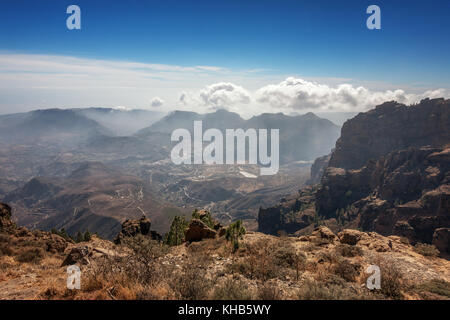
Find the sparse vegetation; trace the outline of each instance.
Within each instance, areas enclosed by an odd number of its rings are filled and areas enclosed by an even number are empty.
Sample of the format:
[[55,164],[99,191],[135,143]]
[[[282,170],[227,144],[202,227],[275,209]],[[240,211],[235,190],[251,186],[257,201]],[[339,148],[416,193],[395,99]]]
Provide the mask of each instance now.
[[270,283],[265,283],[265,284],[259,287],[258,290],[258,299],[263,300],[278,300],[282,299],[282,294],[278,287],[274,284]]
[[375,264],[380,267],[381,275],[381,293],[385,296],[389,298],[397,299],[401,299],[403,296],[402,292],[403,286],[403,278],[402,274],[398,268],[392,262],[385,260],[380,259]]
[[17,255],[16,260],[20,262],[27,263],[32,263],[36,264],[40,262],[43,258],[44,256],[44,252],[42,248],[38,248],[34,247],[36,248],[27,248],[22,251]]
[[362,254],[362,248],[356,245],[340,244],[336,247],[336,252],[343,256],[344,257],[352,257],[361,256]]
[[178,299],[197,300],[206,299],[210,290],[213,286],[213,282],[209,279],[205,277],[204,271],[210,260],[203,255],[195,254],[191,254],[187,263],[183,267],[181,272],[176,272],[174,279],[170,284]]
[[205,223],[207,226],[213,229],[215,224],[214,220],[212,217],[210,212],[208,211],[202,211],[202,212],[195,209],[192,214],[192,219],[198,219]]
[[354,300],[359,299],[364,299],[368,297],[359,295],[353,291],[349,288],[342,287],[338,285],[308,280],[301,284],[301,288],[297,292],[297,298],[300,300],[346,300],[350,299]]
[[429,281],[415,287],[414,290],[420,293],[427,292],[441,296],[450,299],[450,283],[446,281],[439,279],[434,279]]
[[173,220],[169,231],[165,236],[164,242],[168,245],[170,246],[174,246],[179,245],[184,242],[184,234],[188,224],[184,216],[175,216]]
[[226,239],[232,243],[233,248],[233,252],[237,251],[238,248],[239,250],[239,240],[242,239],[246,231],[243,225],[241,220],[239,220],[235,222],[231,224],[230,224],[226,231]]
[[359,272],[361,268],[358,264],[355,264],[350,262],[346,259],[341,259],[336,263],[335,263],[332,269],[334,273],[340,277],[348,282],[354,282],[359,273]]
[[215,287],[212,298],[216,300],[252,300],[253,296],[247,285],[241,280],[228,279],[221,284]]
[[427,257],[435,257],[439,256],[439,250],[433,245],[422,243],[417,243],[414,247],[414,251]]

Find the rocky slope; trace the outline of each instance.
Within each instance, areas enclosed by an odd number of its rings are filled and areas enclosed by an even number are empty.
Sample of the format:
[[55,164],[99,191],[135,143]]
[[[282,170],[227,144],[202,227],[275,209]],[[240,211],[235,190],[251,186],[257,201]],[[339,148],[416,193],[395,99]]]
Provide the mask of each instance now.
[[152,186],[142,179],[136,176],[123,173],[117,167],[109,166],[99,162],[86,162],[79,165],[65,177],[35,177],[23,186],[7,194],[3,199],[17,209],[15,217],[18,224],[32,228],[47,230],[65,228],[69,234],[74,235],[78,231],[88,230],[97,233],[104,238],[113,239],[120,230],[121,223],[128,218],[138,218],[145,214],[154,221],[154,228],[161,232],[168,230],[173,214],[182,214],[183,210],[162,201],[156,196]]
[[[168,247],[139,234],[127,235],[127,241],[119,244],[93,237],[88,241],[74,243],[59,236],[40,231],[32,231],[12,225],[8,228],[0,227],[0,299],[99,299],[103,300],[134,299],[334,299],[450,299],[450,262],[433,256],[425,256],[415,251],[413,247],[397,236],[385,237],[373,232],[367,233],[354,230],[344,230],[337,234],[325,227],[316,228],[308,236],[292,237],[276,237],[250,231],[241,238],[239,248],[236,252],[222,234],[217,234],[210,239]],[[81,269],[81,290],[66,289],[67,265],[77,264]],[[381,290],[370,290],[366,285],[369,265],[379,265],[381,273]],[[10,221],[10,207],[0,204],[0,222]],[[134,226],[143,224],[146,233],[148,224],[144,221],[135,221]]]

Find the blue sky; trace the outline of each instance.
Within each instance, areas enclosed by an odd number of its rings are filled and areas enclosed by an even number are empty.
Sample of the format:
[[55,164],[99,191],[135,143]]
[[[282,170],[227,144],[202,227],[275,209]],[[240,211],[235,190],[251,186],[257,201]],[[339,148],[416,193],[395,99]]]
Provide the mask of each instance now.
[[[399,89],[415,91],[443,88],[448,89],[450,85],[450,1],[366,1],[362,0],[334,1],[274,1],[259,0],[157,1],[43,0],[39,1],[1,0],[0,5],[0,54],[73,57],[90,60],[129,62],[187,67],[194,66],[215,66],[228,70],[227,75],[218,75],[207,79],[216,82],[236,80],[241,87],[249,83],[250,90],[256,90],[265,84],[278,83],[290,76],[322,81],[330,86],[338,86],[332,79],[339,79],[374,90]],[[80,5],[82,18],[82,29],[69,31],[66,27],[66,7],[72,4]],[[368,30],[365,23],[368,16],[364,11],[372,3],[381,7],[381,30]],[[160,95],[157,90],[150,90],[148,100],[155,96],[170,95],[168,84]],[[0,108],[22,95],[18,88],[17,93],[0,102]],[[0,72],[26,72],[28,70],[9,70],[5,67]],[[181,82],[175,85],[178,94],[184,90]],[[198,83],[199,89],[207,85],[206,79]],[[230,72],[240,74],[230,79]],[[92,99],[92,103],[102,103],[101,100]],[[23,107],[31,102],[17,103]],[[91,103],[87,98],[79,103]],[[127,104],[144,104],[131,101]],[[106,101],[105,106],[114,102]]]

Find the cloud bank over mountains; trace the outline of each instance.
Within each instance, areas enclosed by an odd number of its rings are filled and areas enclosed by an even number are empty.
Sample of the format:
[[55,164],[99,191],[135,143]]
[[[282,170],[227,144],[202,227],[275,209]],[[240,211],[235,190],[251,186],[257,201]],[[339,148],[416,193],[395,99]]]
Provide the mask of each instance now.
[[299,78],[289,77],[280,83],[266,85],[253,92],[249,91],[242,87],[231,83],[217,83],[210,85],[190,96],[185,93],[180,97],[181,101],[194,107],[201,106],[212,109],[224,108],[236,112],[244,110],[253,109],[252,114],[258,114],[257,109],[262,109],[268,112],[279,112],[312,111],[355,112],[364,111],[384,102],[393,100],[407,104],[415,103],[426,97],[434,98],[450,96],[450,91],[445,89],[429,90],[419,94],[407,93],[402,89],[381,91],[373,91],[361,86],[356,87],[350,84],[341,84],[334,87],[324,84],[309,81]]
[[367,110],[385,101],[394,100],[407,104],[415,103],[426,97],[450,97],[450,90],[446,88],[411,92],[407,89],[377,90],[350,83],[338,83],[324,80],[319,82],[298,77],[268,74],[251,70],[234,71],[214,66],[196,66],[192,67],[117,61],[99,60],[72,57],[20,54],[0,54],[0,113],[8,113],[48,107],[125,106],[132,108],[156,108],[160,111],[169,111],[177,109],[201,112],[208,112],[222,108],[236,112],[246,117],[265,112],[301,112],[348,111],[355,112]]

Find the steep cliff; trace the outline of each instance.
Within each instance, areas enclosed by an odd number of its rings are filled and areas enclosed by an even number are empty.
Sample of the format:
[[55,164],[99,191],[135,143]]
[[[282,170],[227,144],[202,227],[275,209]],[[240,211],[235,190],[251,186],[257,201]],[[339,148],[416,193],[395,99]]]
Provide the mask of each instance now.
[[434,146],[441,147],[450,143],[450,100],[438,99],[424,99],[419,104],[408,106],[394,102],[386,102],[365,113],[361,113],[343,125],[340,137],[336,143],[336,147],[330,159],[329,166],[348,169],[357,169],[365,165],[368,160],[377,159],[393,151],[404,149],[409,147]]
[[[407,106],[393,102],[387,102],[346,122],[326,167],[326,157],[317,159],[312,169],[311,182],[317,181],[318,177],[323,174],[312,201],[315,208],[314,221],[321,220],[323,224],[332,220],[337,222],[340,228],[347,227],[359,228],[365,231],[375,231],[384,235],[395,235],[404,236],[414,243],[422,242],[435,244],[443,256],[450,256],[449,236],[450,232],[450,100],[438,99],[424,99],[417,105]],[[263,226],[274,225],[275,220],[284,221],[287,211],[275,207],[260,210],[260,231],[266,232]],[[296,212],[292,206],[290,215],[301,217],[304,213],[301,208]],[[293,233],[287,225],[279,224],[277,228]],[[281,217],[275,219],[277,211]],[[306,228],[303,224],[299,229]]]

